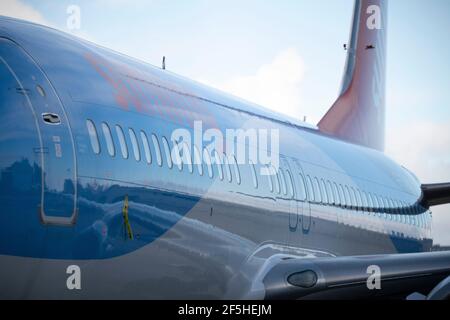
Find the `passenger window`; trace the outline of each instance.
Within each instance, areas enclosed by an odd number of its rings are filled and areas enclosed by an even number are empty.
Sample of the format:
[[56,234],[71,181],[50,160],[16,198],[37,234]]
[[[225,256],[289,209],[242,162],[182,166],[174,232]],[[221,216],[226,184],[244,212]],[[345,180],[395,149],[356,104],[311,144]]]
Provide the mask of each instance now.
[[[192,156],[190,152],[190,149],[186,142],[184,142],[181,144],[182,150],[181,149],[182,153],[181,159],[182,157],[182,162],[183,163],[187,165],[189,172],[190,173],[192,174],[194,170],[193,171]],[[181,168],[182,166],[183,165],[181,163]]]
[[387,219],[386,206],[384,202],[384,200],[382,196],[379,196],[378,198],[381,210],[380,215],[381,216],[385,216],[383,217]]
[[158,166],[162,167],[162,156],[160,146],[158,139],[155,134],[152,134],[152,140],[155,151],[156,157],[157,162]]
[[402,215],[406,215],[409,210],[410,206],[408,202],[404,202],[404,207],[401,213]]
[[375,210],[374,209],[375,207],[374,200],[370,193],[368,193],[368,199],[369,205],[370,211],[369,209],[370,213],[368,214],[373,213],[374,213]]
[[389,212],[392,216],[392,219],[395,220],[397,216],[397,213],[400,212],[401,208],[401,205],[398,206],[396,202],[395,201],[391,199],[386,199],[388,200],[389,208]]
[[369,193],[369,201],[371,210],[374,214],[375,215],[377,211],[377,206],[375,202],[375,196],[373,194]]
[[232,183],[232,176],[231,171],[230,164],[228,160],[228,158],[226,154],[223,154],[224,164],[226,175],[228,182]]
[[196,164],[198,172],[200,176],[203,176],[203,171],[202,158],[199,150],[197,146],[195,144],[194,147],[194,164]]
[[330,205],[334,205],[335,203],[335,198],[334,196],[331,182],[328,179],[326,183],[326,184],[328,199],[329,199],[329,203]]
[[313,181],[313,188],[317,204],[318,203],[322,203],[322,196],[319,184],[317,177],[315,177]]
[[352,201],[351,201],[349,189],[347,185],[345,185],[344,192],[345,201],[346,201],[347,208],[352,208]]
[[140,161],[140,152],[137,140],[137,138],[133,129],[129,128],[129,133],[131,142],[134,155],[136,161]]
[[110,156],[114,157],[115,155],[115,149],[111,133],[109,126],[104,122],[102,124],[102,128],[103,134],[105,138],[108,152]]
[[290,171],[288,169],[287,172],[287,177],[288,183],[287,181],[288,190],[288,194],[291,199],[295,199],[296,194],[295,193],[295,188],[292,176]]
[[375,206],[377,209],[377,213],[380,218],[382,214],[381,211],[382,213],[382,208],[383,206],[381,201],[378,195],[374,195],[374,200]]
[[369,212],[369,214],[373,212],[374,210],[373,211],[374,207],[373,198],[372,198],[370,193],[367,193],[367,197]]
[[341,206],[345,208],[347,205],[347,200],[344,194],[344,189],[342,185],[340,184],[338,189],[340,198]]
[[323,179],[320,180],[320,185],[322,197],[322,201],[324,204],[328,204],[329,202],[329,196],[328,196],[325,183]]
[[147,163],[150,164],[152,163],[152,157],[151,155],[149,142],[146,133],[143,131],[141,131],[140,134],[144,149],[144,152],[146,160]]
[[203,153],[203,157],[205,161],[207,167],[208,173],[209,178],[213,178],[214,176],[212,166],[212,160],[209,151],[205,148],[204,147]]
[[352,208],[356,209],[357,207],[356,196],[355,191],[353,187],[350,187],[349,189],[351,204]]
[[374,194],[373,197],[374,206],[376,209],[380,209],[380,206],[381,208],[379,201],[377,200],[379,200],[378,196]]
[[388,219],[391,220],[392,220],[392,215],[391,213],[389,200],[387,198],[383,198],[385,205],[385,210],[384,210],[386,213]]
[[333,182],[332,187],[333,185],[333,192],[335,201],[335,205],[340,206],[341,204],[341,199],[339,193],[337,184]]
[[405,208],[405,211],[401,213],[403,214],[400,215],[400,220],[402,223],[406,223],[406,219],[405,218],[408,211],[408,208]]
[[401,214],[405,211],[406,207],[406,203],[405,203],[402,201],[392,200],[391,198],[391,202],[393,202],[393,204],[394,212],[396,213],[396,217],[399,218]]
[[267,167],[267,171],[269,174],[267,176],[269,184],[270,190],[270,192],[274,192],[273,179],[273,172],[272,167],[271,169],[268,165]]
[[91,120],[86,120],[86,124],[89,136],[92,149],[95,154],[99,154],[100,152],[100,146],[98,138],[97,131],[94,124]]
[[224,176],[222,164],[222,160],[220,156],[217,151],[214,151],[213,156],[213,161],[216,163],[219,176],[220,180],[222,180],[223,182]]
[[402,202],[402,206],[403,206],[400,212],[399,211],[400,216],[401,218],[401,216],[406,214],[407,213],[409,204],[406,202]]
[[307,194],[305,181],[304,176],[300,173],[299,175],[300,179],[299,192],[299,196],[301,201],[306,201],[307,199]]
[[241,183],[241,179],[239,167],[235,156],[231,156],[232,163],[234,167],[235,177],[236,175],[236,181],[239,186]]
[[[171,152],[171,158],[174,163],[178,168],[180,172],[183,170],[183,165],[184,159],[182,159],[181,152],[182,154],[183,145],[180,146],[178,142],[174,140],[173,145],[173,152]],[[183,157],[185,156],[183,152]]]
[[126,143],[125,136],[122,129],[119,125],[116,125],[116,132],[118,137],[119,143],[121,150],[122,156],[124,159],[128,159],[128,151]]
[[362,197],[361,193],[359,189],[357,189],[356,192],[356,197],[357,205],[358,209],[362,211],[363,210]]
[[404,214],[407,215],[411,213],[412,213],[413,208],[412,205],[413,204],[408,204],[408,206],[405,211]]
[[280,194],[281,192],[280,184],[279,171],[281,169],[280,167],[278,171],[273,168],[272,166],[272,169],[274,173],[274,177],[276,193]]
[[387,198],[383,197],[382,199],[384,204],[384,215],[386,219],[392,220],[392,215],[390,213],[389,206],[389,202]]
[[252,177],[253,181],[253,185],[256,190],[258,187],[258,183],[256,171],[254,164],[251,160],[249,162],[250,164]]
[[314,202],[315,200],[315,195],[311,178],[308,174],[306,178],[307,191],[308,195],[307,194],[309,202]]
[[405,202],[401,201],[402,202],[397,201],[395,202],[398,208],[397,213],[397,221],[400,222],[401,222],[401,217],[404,213],[406,210],[407,204]]
[[364,192],[366,191],[362,191],[361,193],[360,191],[361,197],[363,210],[366,211],[368,210],[368,205],[367,194]]
[[281,186],[282,193],[285,195],[287,195],[287,189],[285,176],[284,171],[282,168],[279,168],[279,174]]
[[164,151],[165,155],[166,155],[166,159],[169,169],[171,169],[173,168],[173,164],[171,156],[171,150],[167,139],[163,135],[162,139]]
[[408,214],[407,216],[407,220],[408,222],[406,223],[410,223],[410,217],[414,214],[416,205],[414,203],[411,208],[411,210]]
[[385,205],[383,202],[383,198],[381,196],[377,196],[378,204],[379,202],[379,208],[382,210],[380,211],[384,211]]
[[381,205],[382,208],[384,212],[385,212],[388,206],[385,198],[381,196],[379,198]]

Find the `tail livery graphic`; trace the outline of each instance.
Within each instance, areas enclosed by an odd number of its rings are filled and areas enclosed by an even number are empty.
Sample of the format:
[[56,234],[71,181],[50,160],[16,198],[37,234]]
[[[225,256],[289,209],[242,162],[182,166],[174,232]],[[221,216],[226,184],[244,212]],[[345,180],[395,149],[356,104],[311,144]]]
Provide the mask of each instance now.
[[345,140],[382,151],[384,150],[385,112],[385,86],[386,50],[387,3],[383,0],[356,0],[351,33],[344,76],[340,96],[318,125],[321,131]]

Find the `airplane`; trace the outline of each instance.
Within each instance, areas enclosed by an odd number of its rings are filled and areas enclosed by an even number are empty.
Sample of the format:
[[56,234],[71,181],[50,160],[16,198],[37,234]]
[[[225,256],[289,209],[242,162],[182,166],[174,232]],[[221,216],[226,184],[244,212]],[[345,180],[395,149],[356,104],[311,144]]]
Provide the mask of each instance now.
[[[309,299],[448,299],[450,295],[450,252],[432,252],[432,206],[450,203],[450,183],[423,185],[412,172],[393,161],[384,153],[387,2],[383,0],[356,0],[341,92],[335,103],[316,126],[274,112],[159,68],[51,28],[7,17],[0,17],[0,297],[4,299]],[[277,167],[263,161],[240,163],[228,145],[212,155],[210,147],[202,147],[202,138],[186,143],[172,139],[173,133],[181,129],[193,136],[199,133],[199,122],[204,130],[223,133],[228,129],[278,133],[279,150]],[[257,144],[258,152],[272,156],[277,153]],[[254,147],[249,136],[239,142],[241,147]]]

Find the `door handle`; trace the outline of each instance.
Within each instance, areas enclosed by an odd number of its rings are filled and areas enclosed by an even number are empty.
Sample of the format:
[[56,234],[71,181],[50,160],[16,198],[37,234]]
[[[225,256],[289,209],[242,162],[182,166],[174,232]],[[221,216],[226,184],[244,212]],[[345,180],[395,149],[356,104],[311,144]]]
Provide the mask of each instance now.
[[58,114],[50,113],[43,113],[42,115],[43,121],[47,124],[55,125],[59,125],[61,122],[60,118]]

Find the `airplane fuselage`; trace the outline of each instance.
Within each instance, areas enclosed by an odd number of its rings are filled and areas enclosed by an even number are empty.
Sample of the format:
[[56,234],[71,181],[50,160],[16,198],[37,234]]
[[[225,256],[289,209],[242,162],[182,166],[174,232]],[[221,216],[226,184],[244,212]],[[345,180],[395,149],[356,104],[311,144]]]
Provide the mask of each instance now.
[[[0,18],[0,75],[2,80],[0,130],[0,193],[1,205],[0,224],[1,298],[195,298],[258,297],[258,274],[271,261],[291,257],[317,257],[420,252],[431,251],[431,212],[421,206],[421,184],[411,173],[378,151],[339,140],[319,132],[316,128],[297,122],[138,61],[42,27],[5,18]],[[195,136],[194,121],[200,121],[204,128],[224,132],[228,129],[276,130],[279,134],[280,170],[273,176],[261,175],[264,166],[253,162],[237,166],[231,162],[232,154],[225,147],[221,164],[197,163],[176,165],[167,150],[173,148],[172,133],[181,128]],[[82,290],[69,290],[67,286],[67,267],[79,265],[82,276]],[[190,158],[198,150],[202,156],[205,148],[192,141]],[[125,219],[124,206],[125,198],[130,202]]]

